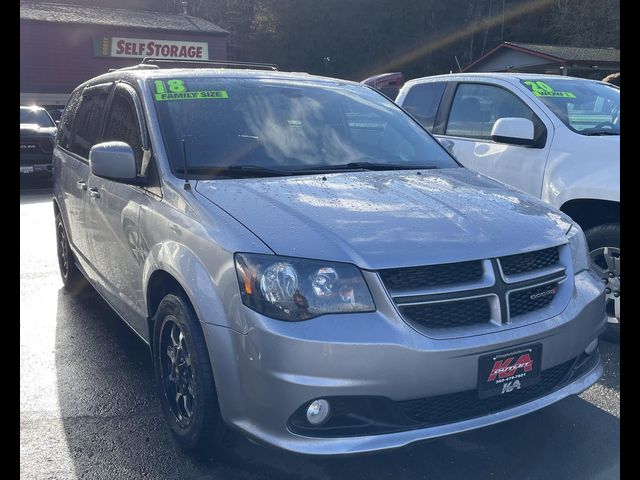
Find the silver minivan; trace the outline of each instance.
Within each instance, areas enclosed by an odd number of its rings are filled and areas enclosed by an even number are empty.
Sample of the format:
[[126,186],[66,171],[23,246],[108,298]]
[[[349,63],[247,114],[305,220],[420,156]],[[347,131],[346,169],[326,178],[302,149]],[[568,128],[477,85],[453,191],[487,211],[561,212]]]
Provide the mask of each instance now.
[[249,68],[163,68],[145,61],[139,66],[107,73],[80,85],[72,94],[61,121],[54,154],[54,196],[59,262],[65,290],[75,293],[86,279],[150,348],[160,401],[173,435],[183,447],[213,452],[231,427],[260,442],[301,453],[328,455],[380,450],[489,425],[531,412],[589,388],[602,374],[597,341],[606,326],[604,284],[590,269],[584,233],[569,217],[534,198],[460,166],[430,134],[392,102],[367,86],[343,80]]

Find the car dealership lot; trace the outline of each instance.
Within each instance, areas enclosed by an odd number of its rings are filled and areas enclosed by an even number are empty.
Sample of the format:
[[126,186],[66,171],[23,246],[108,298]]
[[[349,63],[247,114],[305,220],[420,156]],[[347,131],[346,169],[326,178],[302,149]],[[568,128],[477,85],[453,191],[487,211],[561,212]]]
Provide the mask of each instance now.
[[195,460],[182,453],[172,440],[153,387],[151,361],[142,343],[90,288],[76,298],[63,293],[56,263],[54,222],[50,190],[22,191],[20,210],[20,390],[21,478],[200,478],[205,479],[326,478],[582,478],[611,479],[619,477],[619,346],[606,343],[600,344],[606,372],[598,384],[582,394],[516,420],[472,432],[417,444],[390,452],[345,458],[317,458],[294,455],[253,444],[236,434],[221,460]]

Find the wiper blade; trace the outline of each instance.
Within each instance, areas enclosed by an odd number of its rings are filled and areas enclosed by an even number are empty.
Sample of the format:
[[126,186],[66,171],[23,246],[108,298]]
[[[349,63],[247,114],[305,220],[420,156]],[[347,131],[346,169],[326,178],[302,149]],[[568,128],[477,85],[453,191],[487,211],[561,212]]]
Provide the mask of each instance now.
[[[189,166],[189,172],[199,175],[206,175],[232,177],[236,178],[241,177],[268,177],[287,176],[292,175],[292,171],[268,168],[257,165],[230,165],[226,166]],[[176,169],[176,173],[184,173],[184,169]]]
[[580,132],[584,135],[589,136],[619,136],[621,132],[605,131],[593,131],[591,132]]
[[318,172],[327,172],[351,170],[369,170],[373,171],[396,170],[409,170],[432,169],[436,169],[439,167],[435,165],[417,165],[407,164],[387,163],[365,162],[349,162],[349,163],[334,165],[325,165],[313,167],[308,167],[294,171],[295,173]]

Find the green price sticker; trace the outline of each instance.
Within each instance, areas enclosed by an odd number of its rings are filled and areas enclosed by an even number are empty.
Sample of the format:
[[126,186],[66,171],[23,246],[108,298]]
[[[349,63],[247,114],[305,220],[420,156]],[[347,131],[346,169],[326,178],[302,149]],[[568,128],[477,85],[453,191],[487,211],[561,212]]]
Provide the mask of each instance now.
[[169,81],[156,80],[155,83],[156,90],[155,97],[156,101],[181,100],[215,99],[224,99],[229,98],[228,93],[224,90],[194,91],[187,91],[184,81],[177,79],[167,80]]
[[575,94],[571,92],[560,92],[556,91],[549,85],[543,81],[524,81],[523,83],[527,85],[531,90],[534,95],[540,97],[555,97],[572,98],[576,98]]

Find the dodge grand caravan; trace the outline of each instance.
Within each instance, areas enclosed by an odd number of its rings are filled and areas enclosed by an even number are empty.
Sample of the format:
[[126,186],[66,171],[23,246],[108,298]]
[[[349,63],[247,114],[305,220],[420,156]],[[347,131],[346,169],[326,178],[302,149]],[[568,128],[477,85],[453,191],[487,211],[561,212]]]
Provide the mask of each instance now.
[[300,453],[328,455],[380,450],[489,425],[534,411],[589,388],[602,374],[597,341],[606,324],[604,285],[590,269],[584,233],[570,218],[538,200],[460,166],[430,134],[392,102],[367,86],[342,80],[252,68],[163,68],[145,61],[139,66],[110,72],[84,83],[73,92],[62,118],[54,154],[54,206],[59,264],[65,289],[73,294],[85,278],[150,348],[161,406],[174,437],[184,448],[215,451],[231,427],[260,442]]

